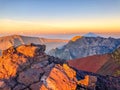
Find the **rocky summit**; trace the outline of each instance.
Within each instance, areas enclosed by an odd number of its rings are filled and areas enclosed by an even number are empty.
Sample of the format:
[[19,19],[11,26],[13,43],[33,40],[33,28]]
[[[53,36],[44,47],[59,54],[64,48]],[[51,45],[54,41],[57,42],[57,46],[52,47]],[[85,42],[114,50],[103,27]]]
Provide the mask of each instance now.
[[45,50],[46,46],[44,45],[28,44],[30,45],[23,45],[16,47],[10,47],[9,49],[5,50],[2,52],[2,56],[0,58],[0,90],[119,90],[120,86],[120,78],[109,76],[102,76],[88,72],[81,71],[71,67],[65,61],[58,58],[56,58],[52,56],[46,55]]

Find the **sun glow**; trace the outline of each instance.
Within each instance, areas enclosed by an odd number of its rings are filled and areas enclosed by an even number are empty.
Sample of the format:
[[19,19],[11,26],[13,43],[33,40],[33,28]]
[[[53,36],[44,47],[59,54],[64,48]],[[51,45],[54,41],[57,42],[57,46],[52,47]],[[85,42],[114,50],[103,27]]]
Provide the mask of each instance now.
[[51,20],[45,21],[26,21],[18,20],[2,19],[0,21],[0,31],[1,33],[5,32],[14,33],[12,32],[17,33],[21,33],[19,32],[26,33],[45,33],[49,34],[53,33],[56,34],[65,32],[68,33],[78,33],[82,31],[87,32],[91,31],[92,32],[99,32],[100,29],[102,33],[103,32],[119,32],[120,28],[120,19],[116,18],[110,19],[111,18],[106,18],[104,19],[86,19],[70,20],[59,20],[49,21]]

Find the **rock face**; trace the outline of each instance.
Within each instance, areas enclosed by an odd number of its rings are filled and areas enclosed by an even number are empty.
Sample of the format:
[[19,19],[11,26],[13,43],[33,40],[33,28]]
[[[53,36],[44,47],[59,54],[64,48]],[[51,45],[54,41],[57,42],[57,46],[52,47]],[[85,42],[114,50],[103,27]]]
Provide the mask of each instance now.
[[107,76],[103,76],[96,74],[88,72],[82,71],[75,71],[78,73],[76,73],[78,81],[78,85],[76,89],[77,90],[119,90],[120,86],[119,80],[120,82],[120,77],[115,78],[117,77]]
[[40,90],[45,90],[43,87],[44,86],[48,88],[48,90],[75,90],[76,88],[77,83],[76,76],[76,72],[68,66],[65,64],[62,65],[64,66],[57,65],[52,69],[48,77],[45,78],[43,75],[42,79],[43,83],[42,82],[42,89]]
[[6,90],[6,88],[12,90],[10,89],[17,90],[26,89],[32,85],[38,82],[40,82],[41,78],[45,73],[49,73],[51,69],[55,66],[55,64],[59,63],[59,64],[63,63],[63,61],[57,58],[52,57],[45,54],[45,47],[44,45],[40,45],[31,44],[27,45],[22,45],[15,48],[16,47],[12,47],[2,52],[2,56],[0,58],[0,85],[1,83],[0,88],[3,88],[1,89]]
[[82,37],[80,38],[76,39],[78,40],[72,41],[72,40],[67,43],[69,44],[66,44],[63,48],[59,49],[58,48],[54,49],[52,49],[49,53],[49,55],[51,55],[55,57],[58,57],[62,59],[69,60],[73,59],[80,58],[88,56],[97,55],[103,54],[110,53],[112,52],[120,46],[120,39],[109,38],[95,37]]
[[46,55],[44,51],[45,51],[45,47],[44,45],[40,45],[31,44],[27,45],[22,45],[15,48],[16,47],[12,47],[2,52],[2,56],[0,58],[0,90],[87,90],[85,89],[90,90],[119,90],[120,86],[120,78],[117,78],[108,76],[102,76],[95,74],[87,72],[81,71],[79,71],[75,69],[70,67],[65,61],[58,58],[56,58],[52,56]]

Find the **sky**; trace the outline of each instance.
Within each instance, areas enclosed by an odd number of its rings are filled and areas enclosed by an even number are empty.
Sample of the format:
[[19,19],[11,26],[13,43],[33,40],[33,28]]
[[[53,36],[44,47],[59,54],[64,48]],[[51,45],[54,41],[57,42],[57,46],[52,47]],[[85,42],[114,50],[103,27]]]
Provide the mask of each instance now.
[[84,33],[88,32],[105,33],[120,33],[120,0],[0,0],[0,34],[9,34],[7,33],[16,34],[65,34]]

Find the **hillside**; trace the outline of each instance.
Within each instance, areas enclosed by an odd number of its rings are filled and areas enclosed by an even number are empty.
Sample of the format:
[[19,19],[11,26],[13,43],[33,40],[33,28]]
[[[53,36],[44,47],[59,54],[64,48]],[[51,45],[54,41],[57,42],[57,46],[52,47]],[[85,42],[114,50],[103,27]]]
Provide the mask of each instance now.
[[72,60],[68,61],[69,65],[73,67],[78,69],[79,70],[83,70],[91,72],[96,73],[103,75],[109,75],[116,76],[120,76],[120,48],[116,49],[113,53],[109,54],[99,55],[90,56],[83,58]]
[[10,36],[0,37],[0,50],[4,50],[12,46],[16,46],[15,47],[22,44],[27,44],[31,43],[40,44],[45,44],[47,48],[46,47],[46,52],[47,52],[52,49],[58,47],[62,46],[68,42],[68,40],[56,39],[48,39],[35,37],[23,36],[17,35],[14,35]]
[[114,50],[120,46],[120,39],[111,38],[95,37],[83,37],[79,38],[78,36],[77,40],[73,41],[74,40],[70,40],[66,45],[65,44],[63,48],[59,48],[53,49],[49,52],[49,55],[53,55],[52,56],[61,58],[62,59],[69,60],[85,57],[95,55],[105,54],[113,52]]
[[12,47],[8,49],[3,51],[2,55],[0,58],[0,89],[3,90],[119,90],[120,86],[120,79],[119,77],[103,76],[96,74],[88,72],[77,70],[67,65],[65,61],[54,57],[52,56],[46,55],[44,51],[46,46],[44,45],[28,44],[30,45],[23,45],[16,47]]

